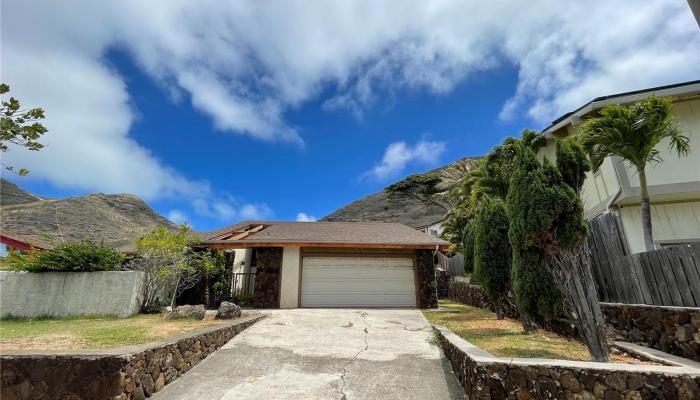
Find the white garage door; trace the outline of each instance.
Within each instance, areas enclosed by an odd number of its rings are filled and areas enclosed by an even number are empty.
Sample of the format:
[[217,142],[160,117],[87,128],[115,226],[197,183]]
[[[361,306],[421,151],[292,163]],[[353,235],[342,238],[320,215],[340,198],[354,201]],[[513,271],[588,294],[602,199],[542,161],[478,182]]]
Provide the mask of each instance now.
[[303,257],[301,307],[416,307],[416,298],[412,258],[364,257]]

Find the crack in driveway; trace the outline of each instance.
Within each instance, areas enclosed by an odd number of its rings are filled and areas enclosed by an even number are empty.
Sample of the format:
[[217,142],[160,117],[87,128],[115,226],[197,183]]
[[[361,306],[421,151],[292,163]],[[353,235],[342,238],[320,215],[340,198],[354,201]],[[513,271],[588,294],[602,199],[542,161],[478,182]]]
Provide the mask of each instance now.
[[340,400],[347,400],[348,398],[344,390],[346,382],[345,378],[347,374],[349,365],[358,358],[360,354],[368,350],[368,346],[369,347],[367,338],[368,334],[368,329],[372,326],[367,320],[368,313],[364,312],[361,312],[360,315],[363,321],[367,326],[363,329],[364,333],[364,337],[365,347],[356,353],[343,367],[343,371],[340,377],[342,382],[340,389]]

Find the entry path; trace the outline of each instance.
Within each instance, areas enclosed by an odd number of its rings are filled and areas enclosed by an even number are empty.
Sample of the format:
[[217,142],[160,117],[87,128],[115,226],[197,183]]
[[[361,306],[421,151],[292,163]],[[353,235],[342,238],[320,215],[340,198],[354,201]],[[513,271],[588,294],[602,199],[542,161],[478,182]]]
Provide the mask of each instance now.
[[346,399],[381,400],[400,399],[463,399],[464,393],[439,347],[432,342],[433,334],[429,324],[418,310],[403,310],[297,309],[271,311],[271,315],[243,332],[198,365],[154,395],[153,399],[189,400],[196,399],[228,400],[237,399]]

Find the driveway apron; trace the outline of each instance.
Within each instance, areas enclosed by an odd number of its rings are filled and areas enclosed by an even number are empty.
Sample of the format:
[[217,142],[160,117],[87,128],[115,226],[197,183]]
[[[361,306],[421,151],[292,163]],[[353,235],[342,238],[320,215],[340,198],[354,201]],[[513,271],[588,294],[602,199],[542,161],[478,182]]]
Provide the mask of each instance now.
[[264,399],[268,400],[281,399],[463,399],[464,393],[441,350],[434,342],[432,330],[420,311],[393,309],[297,309],[271,311],[270,316],[247,329],[198,365],[154,395],[153,399]]

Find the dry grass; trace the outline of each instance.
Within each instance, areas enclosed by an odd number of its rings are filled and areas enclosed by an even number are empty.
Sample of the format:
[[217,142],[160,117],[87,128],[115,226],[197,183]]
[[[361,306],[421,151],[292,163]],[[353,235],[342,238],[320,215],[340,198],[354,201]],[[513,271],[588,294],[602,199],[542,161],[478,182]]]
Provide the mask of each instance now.
[[495,314],[489,310],[473,307],[458,303],[442,300],[439,305],[450,311],[424,311],[426,318],[432,323],[443,325],[464,339],[496,356],[526,358],[551,358],[575,360],[591,360],[590,355],[585,346],[580,342],[563,337],[549,331],[539,331],[533,334],[525,334],[520,323],[511,319],[497,320]]
[[76,317],[52,319],[6,319],[0,320],[0,351],[19,350],[96,349],[114,347],[148,342],[175,335],[203,327],[225,323],[225,320],[190,320],[186,319],[174,320],[167,319],[160,315],[141,314],[130,318],[100,317]]

